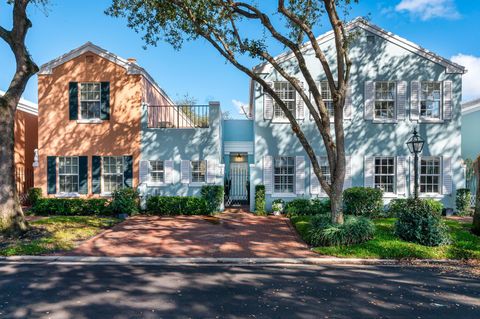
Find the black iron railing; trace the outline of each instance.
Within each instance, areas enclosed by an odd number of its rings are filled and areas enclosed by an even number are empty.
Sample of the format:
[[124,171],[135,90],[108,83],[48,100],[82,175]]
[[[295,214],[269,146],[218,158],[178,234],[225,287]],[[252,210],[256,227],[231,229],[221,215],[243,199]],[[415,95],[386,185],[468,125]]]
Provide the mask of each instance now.
[[163,105],[161,106],[148,106],[148,127],[151,128],[209,128],[209,105]]

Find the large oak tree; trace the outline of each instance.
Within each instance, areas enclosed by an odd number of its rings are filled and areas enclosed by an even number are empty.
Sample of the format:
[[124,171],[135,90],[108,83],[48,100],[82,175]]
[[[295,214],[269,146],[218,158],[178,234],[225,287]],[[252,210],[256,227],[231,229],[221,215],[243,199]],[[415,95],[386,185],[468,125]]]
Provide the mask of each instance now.
[[[346,167],[343,113],[350,76],[351,62],[348,55],[348,46],[350,38],[341,15],[348,12],[350,4],[359,0],[280,0],[274,4],[275,8],[271,9],[272,1],[192,0],[114,0],[106,13],[115,17],[127,17],[128,26],[141,33],[147,44],[155,45],[160,41],[166,41],[179,50],[185,40],[204,39],[234,66],[262,86],[264,93],[271,95],[276,104],[282,109],[294,132],[308,156],[321,186],[331,199],[332,207],[332,222],[343,223],[342,196]],[[265,79],[245,64],[246,57],[263,60],[271,65],[273,69],[294,87],[311,114],[320,138],[308,139],[295,116]],[[334,125],[331,125],[329,112],[306,60],[306,49],[305,42],[307,42],[323,70],[332,94]],[[306,82],[307,90],[303,88],[299,80],[290,74],[287,68],[274,58],[271,47],[275,41],[286,47],[293,55],[301,75]],[[329,61],[323,49],[316,40],[315,32],[322,23],[325,20],[334,33],[334,61]],[[313,145],[322,140],[326,150],[331,176],[330,181],[324,180]],[[258,25],[262,28],[251,32],[254,24]],[[311,100],[308,91],[313,96]]]

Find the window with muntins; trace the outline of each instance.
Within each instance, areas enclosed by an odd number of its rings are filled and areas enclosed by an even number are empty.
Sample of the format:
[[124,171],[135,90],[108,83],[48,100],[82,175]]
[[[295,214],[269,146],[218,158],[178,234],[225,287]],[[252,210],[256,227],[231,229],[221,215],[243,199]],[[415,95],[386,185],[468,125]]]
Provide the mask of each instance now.
[[331,92],[328,81],[321,81],[320,84],[320,89],[321,95],[327,109],[328,109],[329,115],[331,117],[333,117],[334,113],[333,100]]
[[78,193],[79,189],[79,172],[78,157],[59,157],[58,159],[59,169],[58,167],[59,185],[59,193]]
[[428,119],[440,119],[441,113],[442,94],[441,93],[441,82],[421,82],[421,89],[420,112],[420,117]]
[[150,161],[151,172],[150,173],[151,181],[155,183],[164,183],[164,172],[165,174],[164,167],[164,161],[160,161],[156,160],[157,161]]
[[79,115],[81,119],[100,119],[101,103],[101,83],[80,83],[79,89],[80,101],[79,105],[80,109]]
[[384,193],[395,193],[395,157],[375,157],[375,173],[374,177],[375,187],[376,188],[382,189]]
[[207,164],[205,160],[201,160],[199,161],[191,161],[191,179],[192,183],[204,183],[206,180],[206,174]]
[[426,158],[421,158],[420,161],[420,193],[440,193],[441,175],[441,161],[439,157],[430,157]]
[[124,174],[123,176],[124,170],[123,156],[108,156],[104,157],[103,156],[102,165],[103,193],[111,193],[123,187],[124,181],[123,182]]
[[396,82],[375,82],[375,103],[374,118],[381,120],[391,120],[395,119],[395,113],[396,101],[395,103],[396,95]]
[[295,168],[295,157],[276,157],[274,160],[274,193],[294,193]]
[[[293,86],[288,82],[274,82],[274,89],[284,103],[294,116],[296,116],[296,92]],[[278,104],[274,100],[274,119],[286,119],[285,113]]]

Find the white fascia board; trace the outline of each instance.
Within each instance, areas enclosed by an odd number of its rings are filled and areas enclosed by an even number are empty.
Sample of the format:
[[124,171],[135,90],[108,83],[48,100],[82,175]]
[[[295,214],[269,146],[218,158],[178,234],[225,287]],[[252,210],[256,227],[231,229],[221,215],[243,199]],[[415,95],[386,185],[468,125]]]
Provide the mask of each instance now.
[[475,100],[462,104],[462,115],[464,115],[479,111],[480,111],[480,99],[476,99],[478,100]]
[[[21,98],[17,106],[17,110],[25,112],[33,115],[38,116],[38,106],[37,104],[27,100],[23,98]],[[0,96],[2,96],[6,93],[4,91],[0,90]]]

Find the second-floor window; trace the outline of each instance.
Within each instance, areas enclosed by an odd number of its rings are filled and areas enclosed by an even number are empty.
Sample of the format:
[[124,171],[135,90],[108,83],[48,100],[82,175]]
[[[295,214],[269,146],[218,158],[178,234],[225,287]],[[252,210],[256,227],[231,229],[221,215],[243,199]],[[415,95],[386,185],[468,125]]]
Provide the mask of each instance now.
[[[291,111],[294,117],[296,116],[296,92],[293,86],[288,82],[274,82],[274,90],[279,96],[285,104],[287,108]],[[274,101],[274,119],[286,119],[285,113],[278,104]]]
[[111,193],[118,189],[122,188],[124,183],[123,178],[124,180],[124,165],[122,156],[104,156],[103,159],[102,175],[103,183],[103,193]]
[[80,99],[79,108],[80,119],[100,119],[101,107],[101,83],[80,83],[79,88],[79,95]]
[[441,159],[438,157],[425,157],[420,159],[420,193],[440,193],[441,173]]
[[375,167],[374,184],[375,188],[382,189],[384,193],[394,193],[395,189],[395,157],[375,157]]
[[283,157],[274,157],[274,193],[294,193],[295,166],[295,157],[287,157],[281,156]]
[[154,161],[150,161],[151,171],[150,170],[151,181],[155,183],[163,183],[164,181],[164,172],[165,174],[164,165],[164,161],[160,161],[156,160]]
[[381,120],[391,120],[395,119],[395,115],[396,113],[395,109],[396,89],[396,82],[385,82],[375,82],[375,101],[374,118]]
[[440,119],[441,113],[441,103],[442,99],[441,88],[441,82],[422,82],[421,85],[420,115],[423,119]]
[[58,167],[59,189],[59,193],[78,193],[79,189],[79,172],[78,157],[59,157],[58,159],[59,169]]
[[200,160],[198,161],[191,161],[191,179],[192,183],[205,183],[206,181],[206,176],[207,164],[205,160]]
[[320,84],[320,89],[321,95],[327,109],[328,109],[329,115],[331,117],[333,117],[334,113],[333,100],[331,92],[328,81],[321,81]]

